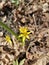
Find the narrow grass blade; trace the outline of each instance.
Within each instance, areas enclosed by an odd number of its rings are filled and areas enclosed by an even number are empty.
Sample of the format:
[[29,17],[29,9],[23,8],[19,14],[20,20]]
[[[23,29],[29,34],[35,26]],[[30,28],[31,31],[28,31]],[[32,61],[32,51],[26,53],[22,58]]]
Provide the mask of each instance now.
[[18,60],[16,58],[16,65],[18,65]]
[[23,65],[25,60],[24,58],[23,60],[21,60],[19,65]]
[[16,65],[15,62],[16,61],[13,61],[13,65]]
[[10,33],[16,37],[17,39],[17,34],[5,24],[4,23],[0,21],[0,26],[1,26],[5,29]]

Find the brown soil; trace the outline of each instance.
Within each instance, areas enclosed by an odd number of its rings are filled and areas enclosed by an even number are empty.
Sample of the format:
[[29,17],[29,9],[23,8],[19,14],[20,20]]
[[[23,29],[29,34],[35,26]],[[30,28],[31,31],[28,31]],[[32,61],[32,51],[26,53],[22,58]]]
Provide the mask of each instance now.
[[[26,43],[24,47],[23,48],[20,44],[22,43],[18,41],[16,43],[16,41],[15,37],[12,35],[7,31],[0,26],[0,65],[12,65],[13,60],[16,60],[18,58],[19,63],[22,59],[26,58],[25,59],[24,65],[49,65],[49,0],[20,0],[20,4],[16,7],[14,3],[13,5],[10,0],[5,0],[7,1],[2,0],[4,1],[1,0],[0,3],[0,21],[4,22],[7,26],[8,26],[14,31],[16,31],[14,32],[18,34],[19,32],[19,31],[18,29],[22,26],[26,27],[26,25],[31,33],[30,36],[30,40],[27,40],[26,38]],[[11,39],[13,43],[12,48],[4,39],[4,38],[6,34],[9,34],[11,37]]]

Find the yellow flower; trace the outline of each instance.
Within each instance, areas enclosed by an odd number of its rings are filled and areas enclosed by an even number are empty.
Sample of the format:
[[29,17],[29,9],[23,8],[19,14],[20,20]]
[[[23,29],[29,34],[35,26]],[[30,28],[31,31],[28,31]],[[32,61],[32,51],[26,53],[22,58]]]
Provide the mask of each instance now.
[[32,32],[28,32],[28,28],[26,27],[20,27],[19,31],[20,31],[19,39],[20,38],[22,38],[22,41],[25,42],[26,38],[29,39],[29,36],[28,35]]
[[28,31],[27,27],[20,27],[20,30],[19,28],[20,33],[26,33]]
[[6,35],[5,39],[8,43],[12,44],[12,42],[9,35]]

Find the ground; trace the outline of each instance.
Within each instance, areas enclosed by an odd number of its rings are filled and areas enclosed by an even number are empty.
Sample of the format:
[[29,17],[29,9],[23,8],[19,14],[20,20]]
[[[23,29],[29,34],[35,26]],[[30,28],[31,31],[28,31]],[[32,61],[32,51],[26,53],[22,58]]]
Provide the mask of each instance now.
[[[25,59],[24,65],[49,65],[49,0],[19,0],[19,4],[17,5],[16,5],[12,3],[11,4],[11,0],[0,0],[0,21],[1,21],[9,27],[17,34],[19,34],[19,28],[22,27],[27,27],[28,29],[31,33],[29,36],[30,37],[29,41],[28,39],[26,39],[25,44],[26,45],[22,46],[21,45],[22,42],[18,41],[15,37],[15,36],[10,33],[1,26],[0,27],[0,65],[12,65],[13,61],[17,59],[18,59],[19,63],[22,59],[26,58]],[[12,44],[12,46],[10,46],[10,44],[5,40],[5,36],[8,34],[11,38]]]

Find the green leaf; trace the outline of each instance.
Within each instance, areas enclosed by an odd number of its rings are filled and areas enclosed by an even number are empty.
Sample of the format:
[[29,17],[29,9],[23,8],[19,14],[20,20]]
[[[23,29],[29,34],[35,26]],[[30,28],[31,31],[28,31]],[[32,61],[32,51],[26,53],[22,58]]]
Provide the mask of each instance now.
[[11,2],[16,4],[17,6],[19,4],[19,0],[11,0]]
[[20,61],[19,65],[23,65],[25,60],[26,59],[24,59]]
[[17,39],[17,37],[16,33],[5,24],[2,22],[0,22],[0,26],[1,26],[5,29],[10,33],[16,37]]
[[10,1],[13,3],[15,3],[15,1],[13,0]]
[[18,65],[18,60],[16,58],[16,65]]
[[13,61],[13,65],[16,65],[15,62],[16,61]]

